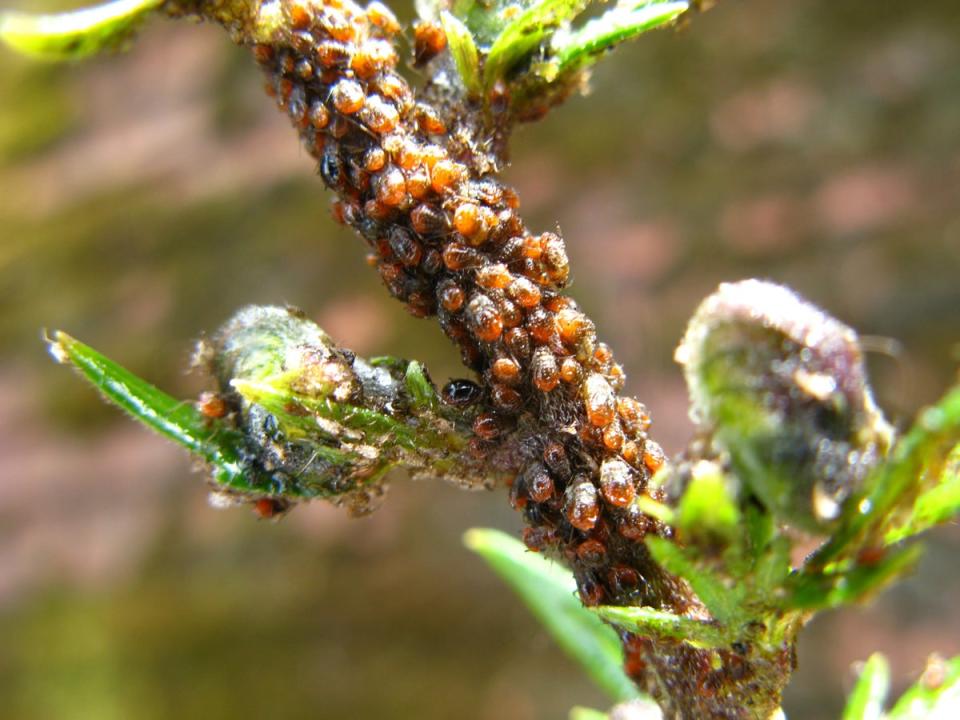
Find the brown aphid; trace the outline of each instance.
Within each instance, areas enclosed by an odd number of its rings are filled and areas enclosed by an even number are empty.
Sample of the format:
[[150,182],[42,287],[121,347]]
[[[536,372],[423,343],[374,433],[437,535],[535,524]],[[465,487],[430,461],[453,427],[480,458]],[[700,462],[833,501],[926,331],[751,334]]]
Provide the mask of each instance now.
[[541,552],[546,549],[549,545],[553,545],[556,541],[555,534],[552,529],[541,527],[528,527],[523,528],[522,535],[522,539],[527,549],[533,552]]
[[524,484],[518,481],[518,479],[515,479],[510,486],[509,499],[511,507],[515,510],[522,510],[526,508],[528,503],[528,499],[524,492]]
[[405,170],[411,170],[422,164],[423,160],[422,146],[411,139],[407,138],[401,144],[396,154],[396,158],[397,164]]
[[465,174],[465,170],[463,166],[451,160],[444,159],[436,161],[431,170],[431,181],[433,189],[439,194],[447,194],[455,191]]
[[529,335],[523,328],[516,327],[508,330],[505,334],[504,339],[507,347],[513,356],[522,360],[529,359],[531,352],[531,345]]
[[540,306],[530,312],[527,317],[526,326],[532,338],[537,342],[543,344],[549,343],[556,333],[556,327],[554,315],[548,312]]
[[559,374],[559,369],[555,357],[551,351],[544,347],[540,347],[534,352],[531,367],[531,374],[534,385],[542,392],[551,392],[558,384],[560,379]]
[[332,7],[332,3],[328,3],[326,7],[326,11],[321,20],[321,24],[333,38],[342,42],[349,42],[355,38],[355,29],[351,22],[346,15]]
[[467,317],[477,339],[486,342],[493,342],[499,339],[503,330],[503,325],[496,304],[487,296],[483,294],[477,294],[470,301],[467,307]]
[[426,135],[445,135],[447,131],[447,127],[436,110],[432,106],[425,104],[421,104],[417,106],[417,115],[420,128]]
[[313,20],[311,9],[308,6],[298,2],[288,5],[288,15],[291,27],[295,30],[303,30],[309,27]]
[[602,586],[598,583],[591,579],[586,579],[578,584],[578,591],[581,601],[584,606],[591,607],[599,606],[603,601],[605,596],[605,592]]
[[381,147],[373,146],[364,153],[363,163],[364,169],[368,172],[372,173],[380,171],[386,165],[386,154]]
[[363,108],[366,100],[363,88],[358,82],[350,79],[342,79],[334,85],[330,92],[331,101],[336,109],[341,113],[345,115],[355,114]]
[[500,435],[501,429],[495,416],[491,413],[481,413],[475,418],[472,426],[474,434],[485,440],[494,440]]
[[332,68],[336,66],[346,64],[349,60],[351,56],[351,51],[344,43],[331,40],[326,40],[318,43],[315,51],[315,55],[319,63],[326,68]]
[[423,253],[421,244],[416,241],[410,232],[399,226],[395,226],[389,232],[388,239],[391,249],[396,256],[402,263],[408,267],[414,267],[419,265]]
[[604,368],[608,367],[612,361],[613,355],[611,348],[605,343],[601,342],[596,345],[593,353],[593,357],[598,366]]
[[447,218],[443,211],[428,203],[422,203],[413,208],[410,215],[410,221],[411,225],[415,231],[424,236],[437,234],[445,232],[448,226]]
[[394,35],[400,31],[400,25],[396,17],[388,7],[381,2],[374,0],[374,2],[369,3],[365,11],[367,18],[372,25],[379,28],[388,35]]
[[438,298],[441,306],[449,312],[455,313],[462,309],[465,301],[465,294],[462,288],[452,281],[448,280],[441,284],[438,288]]
[[636,494],[636,490],[633,480],[633,471],[624,461],[618,458],[604,460],[600,472],[600,491],[605,501],[616,507],[626,507],[632,502]]
[[444,248],[442,254],[444,263],[447,268],[452,271],[456,271],[470,269],[476,267],[482,263],[482,258],[476,250],[459,243],[448,243]]
[[278,498],[259,498],[253,504],[254,512],[262,519],[273,519],[283,514],[289,509],[289,505],[283,500]]
[[511,386],[520,380],[520,366],[514,359],[506,357],[499,357],[491,364],[491,373],[496,380]]
[[306,82],[312,79],[314,75],[314,68],[310,61],[303,59],[296,64],[295,71],[296,75]]
[[613,363],[610,368],[606,373],[608,380],[615,391],[618,392],[623,388],[626,380],[626,376],[622,366],[618,363]]
[[561,340],[570,347],[574,347],[581,336],[588,326],[589,322],[584,314],[575,309],[565,308],[557,311],[557,325]]
[[536,307],[540,303],[541,297],[541,291],[535,284],[525,277],[513,277],[510,283],[507,287],[507,294],[518,303],[521,307],[528,308]]
[[490,386],[490,395],[492,403],[498,408],[506,412],[513,413],[519,411],[523,405],[523,397],[514,389],[502,384],[495,383]]
[[608,570],[607,577],[607,584],[614,596],[622,596],[631,594],[637,591],[640,587],[640,574],[634,569],[625,565],[615,565]]
[[636,466],[640,457],[640,451],[636,442],[632,440],[627,440],[622,443],[620,450],[621,456],[631,465]]
[[619,397],[617,400],[617,410],[626,430],[631,434],[635,434],[647,430],[650,425],[650,417],[644,404],[632,397]]
[[555,233],[545,233],[541,235],[542,257],[543,262],[551,279],[560,286],[565,284],[569,276],[569,262],[563,241]]
[[605,447],[610,451],[615,452],[620,450],[624,441],[624,434],[620,424],[615,418],[603,431],[603,442]]
[[226,416],[228,409],[226,404],[222,397],[217,393],[209,391],[204,391],[200,395],[196,404],[196,407],[203,416],[210,419],[218,419]]
[[476,235],[480,230],[481,224],[479,207],[475,203],[465,202],[459,205],[454,212],[453,223],[454,228],[462,235],[469,239]]
[[612,389],[604,376],[598,373],[591,373],[583,384],[583,398],[588,419],[593,426],[600,428],[605,427],[611,423],[615,415],[615,396]]
[[273,60],[275,53],[273,46],[266,44],[258,44],[253,46],[253,53],[256,61],[261,64],[266,64]]
[[395,73],[387,71],[381,73],[372,81],[375,88],[380,94],[396,103],[401,113],[407,113],[412,106],[413,102],[412,92],[404,79]]
[[477,282],[481,287],[493,289],[502,289],[508,286],[511,282],[512,276],[506,266],[500,263],[495,263],[480,268],[477,274]]
[[648,439],[645,443],[643,453],[643,463],[649,469],[651,473],[655,473],[663,466],[666,461],[666,456],[661,446],[657,443]]
[[640,540],[653,528],[653,521],[647,516],[640,511],[636,504],[632,504],[624,510],[618,522],[618,533],[623,537],[629,540],[636,541]]
[[443,261],[440,253],[437,249],[430,248],[424,255],[421,265],[422,270],[429,275],[434,275],[440,271],[443,267]]
[[358,77],[365,79],[372,77],[381,68],[395,65],[396,61],[395,51],[390,43],[380,40],[369,40],[356,48],[351,59],[351,68]]
[[502,318],[505,328],[511,328],[519,326],[523,320],[523,314],[521,310],[516,304],[509,300],[502,298],[499,304]]
[[410,293],[407,298],[407,309],[410,314],[418,318],[424,318],[428,317],[434,313],[435,307],[431,296],[427,293],[419,291],[415,291]]
[[564,513],[569,523],[575,528],[583,532],[588,532],[595,526],[599,517],[600,510],[596,488],[588,479],[582,478],[581,480],[571,483],[566,490],[564,498]]
[[386,205],[375,199],[370,199],[364,203],[364,211],[367,216],[379,222],[385,222],[391,219],[395,213],[394,209]]
[[545,443],[542,455],[543,461],[552,474],[561,480],[565,480],[569,478],[570,474],[570,464],[563,444],[555,440],[551,440]]
[[568,357],[563,360],[560,367],[560,376],[562,381],[566,383],[573,384],[579,382],[582,375],[582,367],[574,358]]
[[377,94],[367,98],[365,106],[360,111],[360,119],[374,132],[381,135],[392,132],[396,128],[399,121],[399,115],[395,107]]
[[569,297],[561,295],[552,295],[552,296],[544,300],[544,307],[548,310],[552,312],[558,313],[563,310],[567,309],[572,310],[576,310],[576,303]]
[[546,468],[538,463],[529,467],[525,474],[525,480],[528,494],[531,500],[538,503],[545,503],[553,497],[555,490],[554,482]]
[[588,539],[576,547],[576,555],[579,562],[587,566],[596,566],[602,564],[606,559],[606,546],[601,542],[595,539]]
[[407,196],[406,189],[406,181],[401,171],[395,167],[389,167],[376,176],[374,183],[375,192],[378,200],[385,205],[392,207],[400,206],[405,200]]
[[437,22],[425,21],[418,21],[414,26],[414,66],[419,67],[425,64],[438,55],[447,46],[447,38],[441,25]]
[[410,195],[416,200],[422,200],[428,193],[432,189],[428,172],[425,167],[421,166],[407,174],[407,189]]

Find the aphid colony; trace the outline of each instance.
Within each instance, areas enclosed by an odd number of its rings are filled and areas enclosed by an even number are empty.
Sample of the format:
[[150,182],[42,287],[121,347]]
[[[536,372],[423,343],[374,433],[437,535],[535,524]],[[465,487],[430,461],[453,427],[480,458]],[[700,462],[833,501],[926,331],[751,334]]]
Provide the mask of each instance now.
[[[267,90],[295,124],[326,185],[335,192],[334,218],[358,231],[370,248],[369,263],[376,268],[389,291],[416,317],[438,316],[443,330],[459,347],[464,363],[480,375],[481,384],[458,380],[443,390],[450,404],[477,404],[472,449],[479,459],[510,438],[521,451],[510,499],[531,524],[524,537],[531,549],[562,548],[575,569],[584,603],[662,602],[667,591],[637,572],[643,534],[663,529],[637,509],[636,495],[649,491],[648,480],[664,461],[662,450],[645,435],[651,422],[642,403],[619,395],[625,377],[607,345],[597,341],[594,325],[562,291],[571,272],[563,241],[556,233],[530,234],[519,217],[516,193],[481,172],[498,164],[477,149],[490,146],[469,123],[472,113],[454,100],[437,107],[418,99],[395,69],[398,59],[392,40],[401,28],[392,13],[378,1],[363,8],[347,0],[282,0],[283,22],[271,42],[254,46],[254,55],[268,76]],[[424,64],[443,50],[447,41],[438,25],[419,24],[415,40],[416,63]]]

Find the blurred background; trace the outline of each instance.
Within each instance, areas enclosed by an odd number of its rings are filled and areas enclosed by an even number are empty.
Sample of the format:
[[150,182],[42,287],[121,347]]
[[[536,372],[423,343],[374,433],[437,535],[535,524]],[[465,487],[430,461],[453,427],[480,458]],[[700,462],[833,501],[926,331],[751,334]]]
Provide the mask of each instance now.
[[[387,353],[425,360],[437,380],[461,373],[455,353],[432,322],[416,321],[382,291],[358,241],[329,218],[329,199],[286,122],[264,97],[254,64],[216,28],[158,21],[152,22],[128,53],[69,66],[33,64],[3,52],[0,73],[0,691],[5,718],[511,718],[562,718],[573,703],[605,707],[605,699],[556,648],[505,586],[461,546],[461,533],[471,526],[521,527],[503,492],[469,494],[439,483],[412,483],[398,476],[381,511],[359,521],[321,504],[298,508],[281,523],[259,521],[247,510],[209,508],[204,480],[181,451],[129,422],[44,353],[43,328],[65,329],[176,395],[190,398],[206,385],[185,371],[193,343],[246,303],[291,303],[304,309],[340,342],[364,355]],[[727,0],[682,32],[650,35],[599,65],[588,97],[576,98],[538,125],[518,129],[508,181],[517,186],[531,228],[563,230],[574,267],[573,291],[628,369],[628,388],[651,407],[659,440],[674,453],[690,433],[684,387],[671,353],[697,303],[721,281],[759,275],[789,284],[872,339],[871,370],[880,402],[900,425],[955,380],[960,321],[960,5],[954,0],[884,3],[855,0]],[[934,533],[918,575],[865,608],[824,615],[802,636],[797,673],[784,705],[792,720],[834,717],[855,676],[850,665],[878,649],[891,656],[897,689],[917,676],[928,652],[960,653],[960,530],[954,525]],[[22,0],[33,9],[66,5]]]

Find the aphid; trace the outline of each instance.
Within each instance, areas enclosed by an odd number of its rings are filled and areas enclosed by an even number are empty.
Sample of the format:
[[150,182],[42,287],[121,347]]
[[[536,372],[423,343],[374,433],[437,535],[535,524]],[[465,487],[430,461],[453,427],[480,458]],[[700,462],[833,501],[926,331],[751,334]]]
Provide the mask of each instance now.
[[347,63],[351,56],[350,50],[344,43],[331,40],[327,40],[318,42],[315,53],[316,57],[320,64],[326,68],[332,68],[338,65],[342,65]]
[[599,583],[589,578],[582,581],[578,584],[578,591],[582,604],[588,607],[598,606],[602,603],[605,595],[603,587]]
[[447,220],[446,216],[443,212],[432,205],[425,203],[421,203],[414,208],[411,212],[410,219],[411,225],[415,231],[424,236],[445,232],[447,228]]
[[279,498],[259,498],[254,502],[253,507],[256,514],[262,519],[272,519],[284,513],[289,509],[289,505],[283,500]]
[[366,99],[366,103],[360,112],[360,118],[371,130],[379,134],[384,134],[394,131],[399,121],[399,115],[395,107],[378,95],[374,95]]
[[643,453],[643,463],[649,469],[651,473],[656,473],[664,464],[666,460],[665,454],[661,446],[657,443],[648,439],[645,443]]
[[506,412],[512,413],[520,410],[523,405],[523,397],[514,389],[502,384],[495,383],[490,386],[490,394],[491,400],[496,407]]
[[334,9],[328,5],[325,13],[321,19],[321,24],[334,39],[344,42],[352,41],[355,35],[355,30],[349,19],[342,13]]
[[448,382],[441,390],[441,397],[443,401],[449,405],[457,407],[465,407],[476,403],[482,397],[482,390],[478,384],[468,379],[455,379]]
[[592,373],[587,378],[583,386],[583,398],[588,419],[593,426],[601,428],[606,426],[612,422],[615,412],[615,396],[612,389],[606,379],[600,373]]
[[546,502],[554,495],[555,489],[553,480],[546,468],[539,463],[535,463],[528,468],[524,475],[528,493],[531,500],[538,503],[542,503]]
[[583,478],[579,481],[571,483],[566,490],[564,500],[564,512],[569,523],[575,528],[583,532],[589,531],[596,525],[600,511],[596,488],[588,479]]
[[523,319],[523,315],[521,309],[514,303],[504,298],[501,298],[499,304],[500,311],[505,328],[511,328],[516,327],[522,323]]
[[565,308],[556,313],[557,325],[561,340],[570,347],[574,347],[581,336],[588,326],[588,321],[585,315],[576,309],[569,308]]
[[482,263],[482,258],[477,251],[459,243],[448,243],[444,248],[442,253],[444,265],[451,271],[466,270],[477,266]]
[[430,248],[425,254],[421,266],[424,272],[430,275],[434,275],[442,269],[443,263],[440,253],[435,249]]
[[309,81],[314,76],[314,67],[308,60],[304,59],[296,63],[295,72],[303,81]]
[[622,443],[620,450],[620,453],[624,460],[633,466],[636,466],[639,460],[640,456],[639,448],[636,442],[632,440],[627,440]]
[[633,471],[624,461],[618,458],[605,460],[601,466],[600,473],[600,491],[605,501],[612,505],[619,507],[626,507],[632,502],[636,494],[636,489],[633,482]]
[[617,400],[617,411],[625,430],[630,434],[634,434],[645,431],[649,428],[651,422],[646,407],[640,402],[634,398],[630,397],[619,397]]
[[494,302],[486,295],[478,293],[470,301],[467,307],[467,316],[477,339],[486,342],[492,342],[499,339],[503,330],[503,325],[497,308]]
[[512,277],[509,271],[505,265],[498,263],[483,266],[477,273],[477,282],[481,287],[493,289],[502,289],[506,287],[510,284]]
[[347,115],[357,113],[364,105],[366,100],[363,88],[358,82],[350,79],[341,79],[331,90],[331,100],[335,108],[341,113]]
[[420,166],[407,174],[407,190],[411,196],[416,200],[423,199],[432,188],[427,168]]
[[508,330],[505,334],[504,339],[507,346],[513,356],[522,360],[529,359],[531,352],[531,345],[528,333],[522,328],[516,327]]
[[551,280],[561,286],[565,284],[569,275],[569,262],[563,242],[558,236],[552,233],[545,233],[541,236],[542,258]]
[[388,35],[394,35],[400,31],[400,26],[396,17],[388,7],[382,3],[376,0],[368,5],[366,9],[366,15],[371,24],[379,28]]
[[522,539],[528,550],[535,552],[542,552],[547,546],[555,543],[556,539],[554,531],[548,528],[542,527],[528,527],[523,528]]
[[447,127],[436,110],[428,104],[421,104],[417,106],[417,115],[420,128],[426,135],[445,135],[447,131]]
[[455,229],[463,236],[469,238],[474,236],[480,229],[480,215],[479,208],[475,203],[466,202],[459,205],[454,212],[453,224]]
[[532,338],[537,342],[543,344],[549,343],[556,333],[556,328],[555,317],[550,313],[541,307],[537,307],[528,314],[526,322],[526,326]]
[[631,504],[623,510],[618,523],[618,533],[623,537],[629,540],[636,541],[641,540],[652,528],[652,521],[640,510],[636,504]]
[[197,408],[202,415],[207,418],[214,419],[223,418],[227,413],[228,409],[226,404],[222,397],[216,393],[208,391],[204,391],[200,395],[196,404]]
[[459,183],[465,175],[465,169],[462,165],[447,159],[437,160],[431,169],[431,181],[434,191],[440,194],[446,194],[454,191]]
[[539,303],[541,298],[541,293],[538,287],[528,279],[524,277],[514,277],[507,288],[508,295],[518,303],[521,307],[528,308],[536,307]]
[[560,369],[560,377],[564,382],[572,384],[578,382],[582,374],[582,367],[574,358],[568,357],[562,361]]
[[406,181],[401,171],[397,168],[392,166],[382,171],[376,177],[374,184],[375,192],[378,200],[385,205],[392,207],[400,206],[407,197],[406,188]]
[[549,392],[555,388],[559,382],[559,369],[555,357],[551,351],[544,347],[537,349],[534,353],[531,365],[531,374],[534,385],[542,392]]
[[405,265],[409,267],[414,267],[418,265],[422,256],[422,246],[415,240],[410,232],[398,226],[394,226],[389,233],[388,240],[391,249],[398,259]]
[[396,55],[390,43],[380,40],[369,40],[356,48],[351,59],[351,68],[358,77],[366,79],[372,77],[381,67],[393,66],[396,62]]
[[501,430],[498,422],[495,416],[490,413],[481,413],[474,419],[473,426],[473,432],[479,437],[485,440],[495,440],[500,434]]
[[413,102],[412,94],[410,89],[406,82],[400,76],[393,72],[381,72],[373,81],[373,85],[376,90],[385,97],[396,103],[399,111],[403,114],[408,112]]
[[569,478],[571,470],[569,460],[565,449],[562,443],[554,440],[550,440],[544,446],[542,455],[544,463],[553,475],[561,480],[565,480]]
[[256,61],[261,64],[268,64],[274,57],[275,52],[273,46],[266,44],[258,44],[253,47],[253,53]]
[[438,288],[438,296],[440,304],[443,308],[449,312],[454,313],[458,312],[463,306],[465,301],[465,294],[461,287],[451,280],[446,280]]
[[439,54],[447,46],[447,39],[443,28],[437,22],[421,21],[414,24],[414,67],[421,67]]
[[603,430],[603,442],[605,447],[609,450],[614,452],[618,451],[622,447],[624,440],[624,435],[620,423],[615,419]]
[[576,555],[579,562],[587,566],[596,566],[601,564],[605,561],[607,552],[606,547],[603,543],[595,539],[588,539],[577,546]]
[[364,169],[372,173],[380,170],[386,165],[386,154],[381,147],[373,146],[366,151],[364,155],[363,162]]
[[500,357],[495,360],[491,366],[491,372],[493,376],[497,381],[510,385],[516,383],[520,378],[520,366],[514,359],[506,357]]
[[628,595],[638,590],[640,586],[640,574],[634,569],[625,565],[615,565],[608,570],[607,577],[607,584],[614,596],[621,596]]
[[343,162],[336,146],[331,144],[325,148],[320,160],[319,168],[319,172],[326,185],[332,189],[339,189],[343,174]]

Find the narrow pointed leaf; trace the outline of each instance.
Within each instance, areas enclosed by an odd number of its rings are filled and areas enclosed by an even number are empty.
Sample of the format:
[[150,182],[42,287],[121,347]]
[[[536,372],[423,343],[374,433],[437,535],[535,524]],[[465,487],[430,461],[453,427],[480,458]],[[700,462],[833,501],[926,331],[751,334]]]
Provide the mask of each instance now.
[[590,64],[602,53],[625,41],[632,39],[648,31],[670,25],[682,14],[689,9],[689,2],[644,2],[620,5],[587,23],[580,29],[553,43],[556,73],[561,74]]
[[578,706],[574,706],[569,713],[569,720],[609,720],[609,715],[605,712],[590,708]]
[[599,606],[593,610],[597,615],[614,624],[642,636],[660,639],[673,639],[685,641],[703,647],[719,647],[729,644],[730,638],[717,626],[648,607]]
[[481,92],[479,64],[479,54],[472,35],[468,28],[458,19],[448,12],[444,11],[440,17],[447,38],[448,46],[467,94],[473,96],[479,96]]
[[250,489],[254,479],[247,477],[243,457],[245,441],[240,433],[204,416],[189,402],[179,400],[161,391],[83,343],[58,330],[53,335],[48,349],[57,361],[70,364],[103,395],[106,400],[125,411],[142,424],[185,448],[212,466],[214,480],[239,489]]
[[59,14],[40,15],[10,11],[0,13],[0,39],[10,47],[24,54],[51,60],[77,59],[104,51],[117,49],[127,41],[148,13],[162,4],[163,0],[113,0],[115,1],[88,8]]
[[890,668],[886,659],[881,653],[873,653],[864,665],[857,682],[849,697],[842,716],[842,720],[880,720],[890,685]]
[[593,613],[583,607],[576,595],[576,585],[571,573],[527,550],[522,543],[500,531],[485,529],[472,529],[465,534],[464,541],[467,547],[479,554],[520,596],[526,605],[567,653],[581,664],[593,680],[617,702],[637,698],[641,694],[622,669],[622,649],[615,632]]

